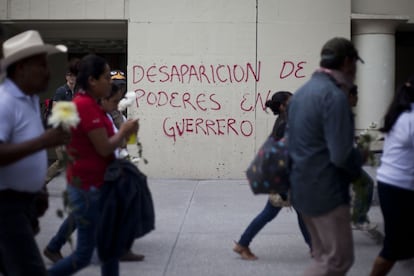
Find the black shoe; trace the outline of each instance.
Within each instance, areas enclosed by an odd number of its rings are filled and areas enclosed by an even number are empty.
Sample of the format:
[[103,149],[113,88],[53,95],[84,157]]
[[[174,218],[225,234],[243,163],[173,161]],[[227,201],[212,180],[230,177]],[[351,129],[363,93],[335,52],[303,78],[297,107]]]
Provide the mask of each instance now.
[[144,255],[138,254],[133,253],[130,249],[129,251],[122,256],[121,255],[120,261],[130,262],[139,261],[143,261],[145,257]]

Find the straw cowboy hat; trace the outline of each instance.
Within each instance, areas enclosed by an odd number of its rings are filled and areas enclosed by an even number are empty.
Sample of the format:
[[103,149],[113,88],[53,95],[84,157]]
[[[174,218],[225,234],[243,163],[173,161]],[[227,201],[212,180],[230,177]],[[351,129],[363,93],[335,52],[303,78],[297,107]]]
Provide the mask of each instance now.
[[3,58],[0,62],[3,69],[7,68],[10,65],[18,61],[31,56],[44,53],[48,54],[48,55],[61,52],[67,52],[67,47],[63,45],[56,45],[44,44],[44,43],[38,31],[32,30],[28,30],[10,38],[3,43]]

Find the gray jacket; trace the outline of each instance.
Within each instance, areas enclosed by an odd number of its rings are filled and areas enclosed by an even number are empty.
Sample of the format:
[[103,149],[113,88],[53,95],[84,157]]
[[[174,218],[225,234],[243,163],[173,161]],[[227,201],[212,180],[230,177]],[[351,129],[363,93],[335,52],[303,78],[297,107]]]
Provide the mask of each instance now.
[[353,116],[346,95],[338,86],[335,80],[325,73],[317,72],[312,75],[310,80],[296,92],[289,103],[288,118],[288,132],[289,150],[292,160],[292,170],[290,175],[292,204],[300,212],[309,216],[318,216],[327,213],[340,205],[349,204],[349,184],[351,179],[359,175],[362,163],[361,155],[353,146],[354,129]]

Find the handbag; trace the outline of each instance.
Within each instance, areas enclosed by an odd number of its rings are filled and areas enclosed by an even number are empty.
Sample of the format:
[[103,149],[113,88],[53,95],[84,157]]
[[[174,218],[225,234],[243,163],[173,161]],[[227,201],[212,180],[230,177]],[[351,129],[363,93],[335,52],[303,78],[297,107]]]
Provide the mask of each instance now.
[[285,139],[277,140],[270,135],[261,147],[253,160],[247,169],[246,174],[251,189],[254,194],[286,193],[287,193],[290,186],[289,179],[289,157],[286,142],[285,144]]

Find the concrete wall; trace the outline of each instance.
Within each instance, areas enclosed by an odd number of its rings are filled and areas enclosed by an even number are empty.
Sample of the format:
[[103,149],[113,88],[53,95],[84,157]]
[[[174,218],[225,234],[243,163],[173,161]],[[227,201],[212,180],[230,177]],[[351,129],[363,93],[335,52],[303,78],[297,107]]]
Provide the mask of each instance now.
[[[139,163],[140,168],[151,177],[201,178],[244,178],[244,171],[259,147],[270,132],[275,119],[274,114],[264,112],[264,103],[275,91],[282,90],[294,91],[308,79],[318,64],[320,48],[325,41],[334,36],[350,37],[351,0],[257,0],[211,0],[207,1],[191,0],[116,0],[64,0],[0,0],[0,19],[13,20],[99,20],[128,19],[128,90],[134,90],[138,97],[136,104],[129,110],[130,116],[140,118],[141,126],[139,136],[144,148],[143,154],[150,164]],[[353,13],[364,13],[366,7],[378,7],[365,1],[354,1]],[[410,1],[400,1],[404,8],[411,7]],[[137,148],[130,146],[131,152],[134,156]]]
[[217,0],[205,1],[159,1],[150,0],[146,1],[130,1],[130,23],[128,29],[128,88],[136,92],[138,99],[130,115],[140,118],[141,127],[139,136],[144,147],[144,155],[149,161],[149,165],[139,165],[148,175],[160,177],[195,178],[244,178],[244,172],[254,153],[270,132],[275,116],[264,113],[264,102],[277,90],[294,90],[307,80],[317,65],[320,48],[325,41],[334,36],[350,37],[350,1],[337,0],[297,1],[258,1],[257,6],[255,1],[241,0],[221,1]]
[[42,20],[64,20],[68,19],[81,20],[86,19],[90,20],[97,19],[104,19],[108,20],[113,19],[125,19],[128,15],[128,0],[46,0],[0,0],[0,19],[8,19],[17,20],[21,19],[28,20],[33,20],[37,19]]

